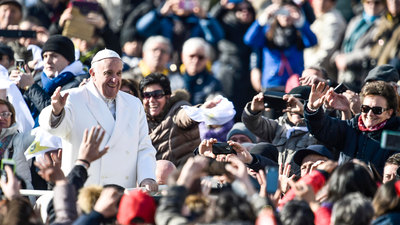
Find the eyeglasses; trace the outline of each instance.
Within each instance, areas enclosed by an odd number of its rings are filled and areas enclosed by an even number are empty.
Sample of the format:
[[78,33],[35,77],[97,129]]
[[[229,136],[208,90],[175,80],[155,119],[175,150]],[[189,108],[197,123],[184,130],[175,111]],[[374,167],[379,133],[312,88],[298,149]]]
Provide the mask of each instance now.
[[368,113],[371,109],[372,111],[375,115],[379,115],[383,113],[383,112],[387,110],[382,107],[377,106],[373,107],[368,106],[366,105],[362,105],[361,108],[361,112],[364,113]]
[[8,118],[13,114],[10,112],[2,112],[1,114],[0,112],[0,117],[3,118]]
[[147,92],[143,92],[143,98],[148,99],[150,99],[152,97],[156,99],[160,99],[165,96],[165,94],[163,90],[155,90],[157,91]]

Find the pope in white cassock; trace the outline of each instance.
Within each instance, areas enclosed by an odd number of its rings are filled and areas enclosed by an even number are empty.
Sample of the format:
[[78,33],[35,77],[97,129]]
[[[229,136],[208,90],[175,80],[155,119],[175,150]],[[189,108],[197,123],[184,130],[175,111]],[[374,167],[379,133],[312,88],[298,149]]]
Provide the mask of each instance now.
[[142,104],[138,98],[120,91],[122,70],[123,65],[120,56],[112,50],[105,49],[98,52],[93,58],[90,71],[91,79],[86,85],[68,90],[61,94],[59,88],[53,93],[51,105],[42,110],[39,119],[40,126],[52,134],[62,138],[63,151],[62,158],[62,170],[67,174],[74,166],[78,156],[79,147],[82,140],[84,130],[89,129],[93,126],[100,126],[106,131],[100,150],[109,145],[108,153],[98,160],[94,161],[89,167],[87,184],[117,184],[126,188],[130,188],[139,186],[146,187],[152,191],[156,191],[155,172],[156,165],[155,150],[148,135],[148,127],[144,110]]

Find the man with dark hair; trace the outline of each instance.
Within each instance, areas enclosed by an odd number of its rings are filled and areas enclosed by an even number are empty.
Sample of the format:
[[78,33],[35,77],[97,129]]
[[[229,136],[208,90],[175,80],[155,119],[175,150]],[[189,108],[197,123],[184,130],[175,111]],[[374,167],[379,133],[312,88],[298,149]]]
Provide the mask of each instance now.
[[398,174],[397,171],[400,166],[400,153],[396,153],[391,156],[386,160],[383,173],[383,183],[386,183],[396,178],[397,174]]
[[33,117],[36,119],[41,111],[43,109],[51,103],[51,96],[57,87],[61,86],[63,90],[78,86],[83,79],[90,77],[79,60],[75,60],[75,52],[73,43],[69,38],[61,35],[54,35],[49,38],[42,48],[42,55],[44,66],[42,72],[35,71],[32,73],[24,68],[24,70],[13,70],[10,75],[10,79],[15,81],[23,94],[26,101],[31,111]]
[[166,160],[173,162],[176,166],[183,165],[192,154],[193,150],[200,144],[200,140],[198,127],[198,123],[189,117],[181,106],[186,105],[190,105],[189,100],[189,94],[183,90],[179,90],[171,93],[170,81],[165,75],[158,73],[152,73],[141,80],[139,87],[141,95],[143,99],[143,103],[146,114],[149,127],[149,133],[153,144],[157,151],[156,158]]

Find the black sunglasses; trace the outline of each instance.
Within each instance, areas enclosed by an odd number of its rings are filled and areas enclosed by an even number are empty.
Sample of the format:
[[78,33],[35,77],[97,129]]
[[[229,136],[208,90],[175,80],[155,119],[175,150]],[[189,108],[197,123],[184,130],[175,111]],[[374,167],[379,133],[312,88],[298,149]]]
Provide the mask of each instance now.
[[368,113],[371,109],[372,111],[375,115],[379,115],[383,113],[383,112],[387,110],[382,107],[377,106],[373,107],[368,106],[366,105],[362,105],[361,108],[361,112],[364,113]]
[[160,99],[165,96],[165,94],[163,90],[155,90],[157,91],[147,92],[143,92],[143,98],[150,99],[152,97],[156,99]]

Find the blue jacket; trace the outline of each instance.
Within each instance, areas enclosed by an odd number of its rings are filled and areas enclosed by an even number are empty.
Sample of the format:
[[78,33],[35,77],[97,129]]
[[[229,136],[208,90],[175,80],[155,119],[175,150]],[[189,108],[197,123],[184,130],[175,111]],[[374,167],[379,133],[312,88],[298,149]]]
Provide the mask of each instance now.
[[[152,10],[139,19],[136,25],[137,30],[140,35],[146,38],[152,36],[157,35],[161,35],[170,39],[174,43],[173,37],[174,35],[174,21],[179,21],[191,28],[185,31],[185,35],[189,34],[188,38],[193,37],[202,37],[208,42],[214,45],[225,36],[222,28],[217,21],[213,18],[200,19],[194,15],[191,15],[187,17],[180,17],[175,15],[171,15],[165,16],[161,15],[158,10]],[[179,44],[182,45],[183,41]]]
[[197,74],[193,76],[190,76],[186,73],[183,74],[184,84],[186,90],[190,93],[191,97],[190,103],[193,105],[201,104],[204,103],[207,97],[212,94],[222,93],[222,86],[219,80],[216,79],[213,75],[214,74],[208,73],[205,69],[204,71]]
[[372,225],[393,225],[400,224],[400,212],[392,212],[383,215],[375,219],[372,223]]
[[311,114],[306,107],[306,103],[304,113],[306,123],[310,133],[314,135],[316,139],[322,142],[326,146],[336,148],[340,153],[339,162],[340,164],[351,159],[356,158],[361,160],[367,163],[370,162],[374,164],[378,171],[382,174],[384,165],[387,158],[395,152],[383,149],[380,146],[381,135],[383,130],[389,130],[400,131],[400,117],[396,117],[394,116],[389,119],[383,129],[371,132],[363,132],[358,129],[358,119],[360,115],[355,116],[353,119],[344,121],[336,118],[330,117],[324,114],[322,107],[317,111]]
[[[283,50],[269,48],[265,45],[267,40],[265,34],[270,30],[270,25],[261,26],[257,20],[249,28],[244,37],[244,43],[254,48],[262,48],[262,56],[263,60],[262,77],[261,83],[263,88],[285,86],[286,82],[290,75],[286,69],[282,75],[279,75],[279,71],[281,64],[282,57],[281,52],[286,57],[294,74],[301,74],[304,69],[304,64],[303,51],[298,49],[295,42],[292,46]],[[309,25],[306,21],[301,28],[296,28],[300,31],[303,43],[305,48],[310,47],[317,44],[317,39],[314,33],[310,29]]]

